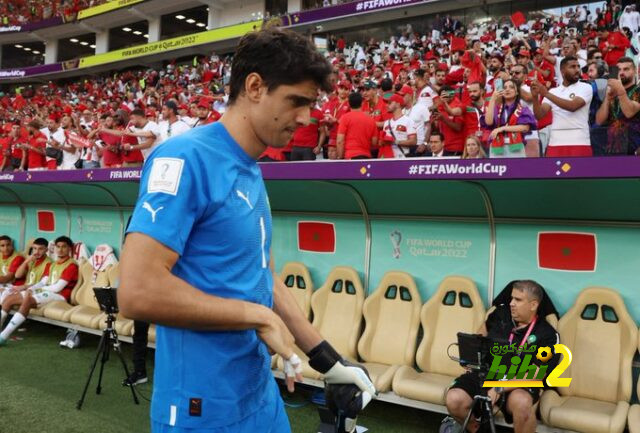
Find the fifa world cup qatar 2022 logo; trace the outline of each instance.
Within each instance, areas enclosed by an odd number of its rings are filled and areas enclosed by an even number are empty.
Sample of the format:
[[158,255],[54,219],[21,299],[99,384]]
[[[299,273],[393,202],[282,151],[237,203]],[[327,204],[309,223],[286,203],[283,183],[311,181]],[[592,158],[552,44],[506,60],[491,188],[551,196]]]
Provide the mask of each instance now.
[[401,248],[400,250],[402,239],[402,235],[400,231],[396,230],[395,230],[390,233],[390,240],[392,244],[393,248],[393,256],[395,259],[399,259],[401,255]]

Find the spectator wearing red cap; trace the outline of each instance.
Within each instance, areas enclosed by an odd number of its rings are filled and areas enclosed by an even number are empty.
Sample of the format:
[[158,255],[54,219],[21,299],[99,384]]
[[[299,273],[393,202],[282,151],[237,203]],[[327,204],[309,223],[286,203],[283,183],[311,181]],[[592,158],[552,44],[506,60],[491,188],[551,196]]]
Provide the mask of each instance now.
[[362,107],[363,99],[360,93],[355,92],[350,94],[348,98],[349,104],[351,110],[342,116],[339,122],[337,137],[337,159],[362,159],[371,158],[371,148],[377,144],[377,140],[378,130],[375,121],[366,113],[362,112]]
[[337,92],[337,97],[332,98],[322,107],[323,117],[323,123],[327,129],[329,137],[328,148],[327,150],[329,159],[337,159],[337,151],[336,147],[337,141],[338,122],[343,115],[350,111],[348,100],[348,96],[352,84],[348,81],[344,80],[338,83]]
[[326,139],[326,135],[325,129],[320,127],[323,116],[323,113],[316,107],[316,101],[313,101],[310,106],[310,115],[309,124],[300,127],[296,129],[291,140],[291,146],[290,161],[316,160],[316,155],[322,152],[322,145]]
[[193,128],[194,127],[205,125],[218,121],[221,117],[220,113],[212,109],[212,106],[210,102],[203,98],[202,97],[198,103],[196,112],[197,116],[197,119],[194,124]]
[[39,131],[41,125],[38,120],[33,120],[28,123],[27,128],[29,138],[27,142],[22,143],[23,155],[20,168],[23,170],[36,171],[45,170],[47,166],[45,155],[46,142],[47,142],[46,136]]
[[380,147],[379,158],[405,158],[416,145],[417,141],[417,134],[414,123],[409,117],[403,114],[404,102],[404,98],[398,94],[394,94],[389,100],[388,105],[388,110],[393,116],[384,123],[383,132],[383,142]]
[[445,145],[444,150],[446,156],[461,156],[464,149],[465,138],[464,121],[461,103],[453,97],[455,92],[450,86],[443,86],[439,93],[439,98],[434,102],[437,108],[433,113],[431,119],[438,125],[432,125],[432,129],[437,129],[443,133]]

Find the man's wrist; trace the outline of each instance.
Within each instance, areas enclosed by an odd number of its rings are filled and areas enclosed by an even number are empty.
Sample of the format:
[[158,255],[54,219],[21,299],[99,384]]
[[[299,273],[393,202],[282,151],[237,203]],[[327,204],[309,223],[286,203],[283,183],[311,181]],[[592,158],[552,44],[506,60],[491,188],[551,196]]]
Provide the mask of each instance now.
[[309,359],[309,365],[315,370],[323,374],[330,370],[334,365],[342,359],[339,353],[325,340],[324,340],[306,354]]

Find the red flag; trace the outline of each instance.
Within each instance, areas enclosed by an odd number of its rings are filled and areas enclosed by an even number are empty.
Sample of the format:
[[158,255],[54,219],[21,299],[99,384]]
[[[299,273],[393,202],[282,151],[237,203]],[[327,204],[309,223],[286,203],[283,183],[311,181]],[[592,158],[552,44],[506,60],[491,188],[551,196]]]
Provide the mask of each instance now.
[[465,51],[466,49],[466,42],[464,38],[460,38],[452,35],[451,40],[451,51]]
[[518,28],[527,22],[525,17],[523,13],[519,11],[517,11],[511,15],[511,19],[515,27]]
[[37,210],[37,230],[40,232],[46,232],[50,233],[55,232],[55,215],[53,211]]
[[335,228],[333,223],[316,222],[298,221],[298,246],[299,250],[304,251],[324,253],[335,253]]
[[93,143],[92,142],[91,140],[85,138],[78,134],[74,132],[67,132],[66,135],[67,141],[71,144],[76,147],[83,147],[81,148],[91,147]]
[[551,232],[538,232],[538,264],[540,268],[567,271],[595,271],[597,259],[597,244],[596,235],[591,233]]

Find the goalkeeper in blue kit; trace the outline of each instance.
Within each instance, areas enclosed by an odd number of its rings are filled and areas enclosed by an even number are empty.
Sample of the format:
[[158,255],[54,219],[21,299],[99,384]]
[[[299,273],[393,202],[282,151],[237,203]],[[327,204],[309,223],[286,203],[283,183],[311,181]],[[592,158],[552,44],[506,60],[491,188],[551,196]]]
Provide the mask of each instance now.
[[316,100],[319,90],[330,91],[331,67],[308,39],[291,31],[272,29],[247,34],[240,42],[232,64],[229,106],[219,122],[199,127],[171,139],[154,149],[143,168],[139,195],[122,253],[119,304],[124,316],[158,324],[151,419],[153,433],[290,432],[289,422],[270,367],[270,353],[276,353],[284,359],[287,386],[292,392],[294,381],[301,380],[301,361],[294,353],[294,341],[310,358],[310,366],[322,373],[335,394],[344,396],[357,387],[360,401],[367,402],[376,392],[363,367],[347,363],[312,327],[283,283],[275,275],[271,265],[271,215],[264,183],[256,160],[267,146],[285,147],[298,127],[310,123],[310,103]]

